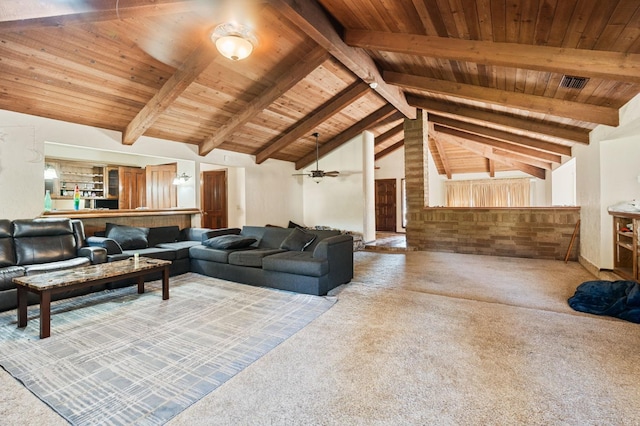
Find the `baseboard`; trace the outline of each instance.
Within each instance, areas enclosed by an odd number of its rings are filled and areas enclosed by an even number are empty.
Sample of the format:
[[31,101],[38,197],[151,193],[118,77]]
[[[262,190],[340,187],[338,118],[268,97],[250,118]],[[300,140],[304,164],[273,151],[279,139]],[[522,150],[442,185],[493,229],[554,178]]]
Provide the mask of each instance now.
[[607,280],[618,280],[623,279],[609,269],[601,269],[596,266],[586,259],[580,255],[578,261],[586,270],[596,277]]
[[589,272],[593,275],[597,277],[600,273],[600,268],[596,266],[581,255],[579,255],[578,260],[579,263]]

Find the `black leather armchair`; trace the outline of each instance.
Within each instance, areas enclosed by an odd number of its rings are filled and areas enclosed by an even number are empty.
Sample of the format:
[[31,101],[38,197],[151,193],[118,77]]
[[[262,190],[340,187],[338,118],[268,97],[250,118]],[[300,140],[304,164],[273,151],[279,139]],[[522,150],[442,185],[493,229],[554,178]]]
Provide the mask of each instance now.
[[106,249],[98,247],[89,247],[86,243],[83,224],[80,220],[71,220],[67,218],[36,218],[38,219],[0,220],[0,310],[14,309],[17,305],[17,298],[15,286],[11,280],[15,277],[67,269],[92,263],[105,263],[107,259]]

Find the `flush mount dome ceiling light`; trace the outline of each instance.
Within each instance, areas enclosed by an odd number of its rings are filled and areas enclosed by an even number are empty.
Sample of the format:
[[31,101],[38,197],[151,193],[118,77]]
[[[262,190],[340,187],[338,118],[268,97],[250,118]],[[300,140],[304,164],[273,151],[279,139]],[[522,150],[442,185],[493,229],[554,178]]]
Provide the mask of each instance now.
[[232,60],[236,61],[244,59],[252,53],[253,49],[257,43],[257,39],[251,32],[249,28],[243,25],[231,23],[225,23],[217,26],[211,34],[211,38],[219,52],[224,56]]

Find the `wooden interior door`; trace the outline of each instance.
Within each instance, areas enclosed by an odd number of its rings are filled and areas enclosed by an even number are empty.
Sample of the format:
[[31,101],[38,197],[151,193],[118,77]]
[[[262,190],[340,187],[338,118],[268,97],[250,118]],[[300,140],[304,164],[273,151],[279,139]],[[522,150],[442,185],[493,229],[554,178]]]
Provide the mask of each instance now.
[[376,231],[383,231],[396,232],[396,179],[379,179],[375,181],[375,195],[376,217]]
[[202,193],[201,197],[202,203],[202,226],[206,228],[226,228],[228,225],[227,200],[227,179],[226,170],[217,170],[213,171],[207,171],[203,172],[202,185]]
[[118,192],[118,209],[133,209],[146,206],[146,176],[144,168],[132,167],[128,167],[120,166],[118,170],[119,191]]
[[146,189],[147,207],[151,209],[161,209],[177,207],[177,190],[173,182],[177,174],[177,163],[148,166],[145,168],[146,172]]

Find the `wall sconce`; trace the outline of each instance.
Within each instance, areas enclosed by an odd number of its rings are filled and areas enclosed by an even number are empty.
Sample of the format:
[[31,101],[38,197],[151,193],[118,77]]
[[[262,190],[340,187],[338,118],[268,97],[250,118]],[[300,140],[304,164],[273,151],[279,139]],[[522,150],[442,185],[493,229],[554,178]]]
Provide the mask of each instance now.
[[173,181],[173,185],[180,185],[185,184],[189,181],[191,177],[187,175],[183,172],[182,174],[176,176]]
[[55,168],[48,164],[45,166],[44,173],[44,179],[47,180],[57,179],[58,177],[57,173]]

